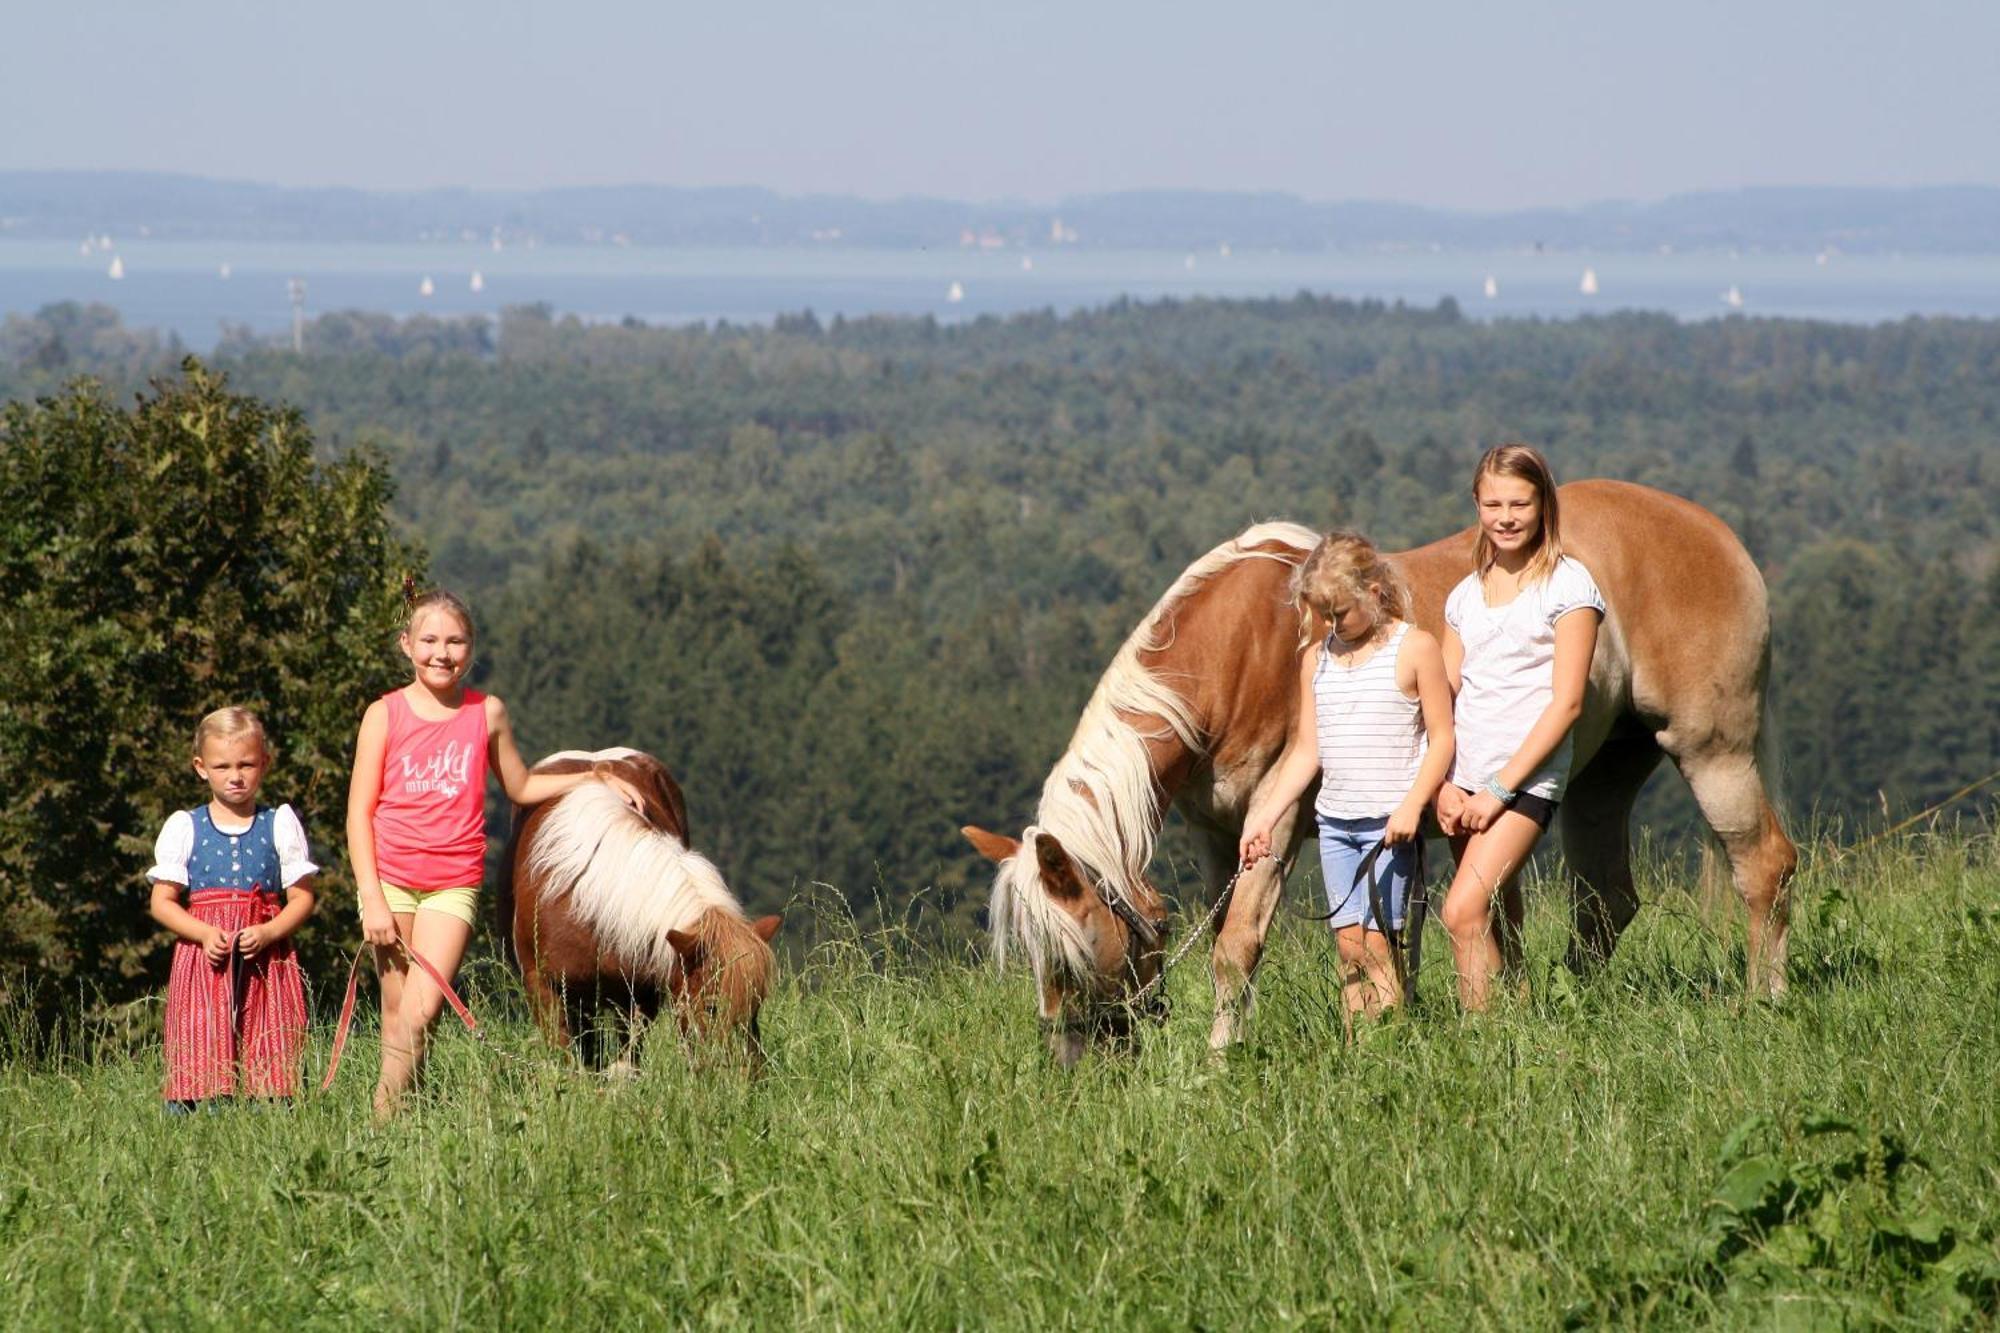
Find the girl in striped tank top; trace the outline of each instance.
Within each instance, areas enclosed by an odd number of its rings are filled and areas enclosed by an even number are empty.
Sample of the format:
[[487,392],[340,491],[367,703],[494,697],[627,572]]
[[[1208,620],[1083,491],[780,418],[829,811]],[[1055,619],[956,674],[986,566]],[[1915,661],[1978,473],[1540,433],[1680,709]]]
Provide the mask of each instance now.
[[[1400,1000],[1385,927],[1400,929],[1415,868],[1419,822],[1450,768],[1453,754],[1452,700],[1438,640],[1408,622],[1407,591],[1372,543],[1353,533],[1331,533],[1314,548],[1292,579],[1292,605],[1300,611],[1299,709],[1295,731],[1270,785],[1250,808],[1239,850],[1245,865],[1270,853],[1270,834],[1279,817],[1319,778],[1315,811],[1331,925],[1336,934],[1347,1013],[1373,1012]],[[1388,845],[1376,868],[1388,923],[1375,920],[1365,877],[1356,883],[1361,861],[1378,842]]]

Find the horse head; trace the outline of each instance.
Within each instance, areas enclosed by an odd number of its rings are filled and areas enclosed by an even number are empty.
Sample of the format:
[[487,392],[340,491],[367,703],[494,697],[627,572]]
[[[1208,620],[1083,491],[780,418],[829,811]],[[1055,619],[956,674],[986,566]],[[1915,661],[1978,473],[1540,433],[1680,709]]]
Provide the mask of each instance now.
[[1050,831],[1030,826],[1019,841],[969,825],[961,830],[972,846],[998,866],[989,913],[997,961],[1004,965],[1009,944],[1017,942],[1028,958],[1037,983],[1039,1014],[1056,1060],[1065,1068],[1074,1064],[1092,1039],[1124,1040],[1130,1036],[1135,1001],[1160,972],[1167,914],[1159,894],[1142,878],[1129,895],[1107,886]]
[[668,977],[672,1006],[683,1035],[703,1045],[731,1043],[740,1033],[752,1071],[760,1070],[764,1059],[758,1017],[775,974],[775,957],[769,943],[782,925],[782,917],[773,913],[751,922],[727,910],[712,908],[704,912],[690,928],[669,930],[666,937],[676,956]]

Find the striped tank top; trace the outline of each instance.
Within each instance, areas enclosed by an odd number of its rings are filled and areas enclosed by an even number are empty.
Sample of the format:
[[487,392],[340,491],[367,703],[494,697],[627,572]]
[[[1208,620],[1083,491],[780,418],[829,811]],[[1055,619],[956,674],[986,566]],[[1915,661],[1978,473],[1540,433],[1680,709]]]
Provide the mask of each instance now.
[[1413,785],[1425,751],[1427,741],[1419,702],[1405,697],[1395,681],[1399,648],[1410,626],[1404,621],[1363,663],[1346,668],[1333,661],[1333,635],[1329,635],[1312,683],[1322,776],[1315,812],[1328,819],[1370,819],[1387,817],[1404,799]]

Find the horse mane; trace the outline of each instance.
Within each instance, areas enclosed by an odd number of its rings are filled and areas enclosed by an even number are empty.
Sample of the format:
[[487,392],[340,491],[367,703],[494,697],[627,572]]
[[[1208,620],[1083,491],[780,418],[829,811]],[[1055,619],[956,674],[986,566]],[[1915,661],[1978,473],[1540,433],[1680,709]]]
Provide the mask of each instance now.
[[[1140,889],[1165,814],[1157,801],[1147,742],[1172,737],[1195,750],[1203,748],[1199,727],[1188,701],[1167,674],[1147,666],[1141,658],[1170,648],[1177,632],[1176,610],[1202,585],[1231,567],[1252,559],[1287,560],[1287,555],[1262,548],[1275,545],[1306,552],[1319,540],[1316,533],[1295,523],[1273,522],[1254,525],[1196,559],[1176,579],[1126,639],[1096,685],[1066,749],[1044,783],[1034,823],[1023,834],[1021,852],[999,867],[988,914],[996,961],[1003,967],[1011,938],[1018,939],[1038,977],[1052,965],[1080,979],[1092,974],[1089,948],[1075,919],[1051,903],[1040,887],[1033,840],[1043,832],[1053,834],[1093,879],[1100,893],[1138,909]],[[1157,718],[1157,725],[1144,730],[1132,718]]]
[[[745,913],[715,866],[676,837],[653,827],[604,783],[586,781],[551,801],[535,833],[527,869],[540,880],[543,900],[568,896],[572,915],[589,928],[607,950],[662,978],[675,956],[666,936],[669,930],[695,931],[702,918],[712,910],[741,923]],[[616,749],[590,753],[567,751],[547,757],[536,768],[558,759],[609,760],[633,757],[637,751]]]

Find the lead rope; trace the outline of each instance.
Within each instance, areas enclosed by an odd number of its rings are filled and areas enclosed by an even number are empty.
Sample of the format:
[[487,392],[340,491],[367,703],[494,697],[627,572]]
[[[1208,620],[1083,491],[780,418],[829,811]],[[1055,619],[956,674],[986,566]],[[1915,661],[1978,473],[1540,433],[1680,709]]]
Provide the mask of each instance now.
[[1162,989],[1169,973],[1200,940],[1204,938],[1231,899],[1237,883],[1256,863],[1240,867],[1218,894],[1202,924],[1192,932],[1163,964],[1158,972],[1124,1003],[1134,1010],[1143,1010],[1153,993]]
[[[473,1037],[487,1048],[527,1068],[529,1063],[491,1043],[469,1008],[437,968],[399,934],[396,946],[436,984],[447,1002]],[[359,970],[363,956],[371,951],[371,946],[364,942],[356,951],[351,962],[341,1010],[327,1067],[320,1090],[323,1094],[331,1087],[350,1033],[357,1003]]]

